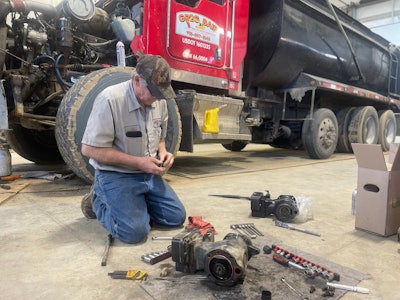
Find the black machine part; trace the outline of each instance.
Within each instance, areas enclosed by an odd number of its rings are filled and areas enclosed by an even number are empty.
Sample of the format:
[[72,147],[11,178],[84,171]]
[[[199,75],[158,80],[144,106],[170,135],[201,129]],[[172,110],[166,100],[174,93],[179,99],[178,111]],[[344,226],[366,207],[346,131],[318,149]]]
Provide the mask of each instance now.
[[291,221],[299,212],[296,200],[292,195],[280,195],[276,200],[272,200],[268,191],[265,195],[260,192],[254,192],[250,198],[252,215],[254,217],[266,217],[272,214],[274,214],[278,220],[285,222]]
[[194,273],[199,271],[203,271],[218,285],[230,286],[235,285],[238,281],[243,279],[245,275],[245,269],[250,258],[254,255],[259,254],[260,250],[252,245],[251,240],[245,236],[232,233],[227,234],[223,240],[218,242],[204,240],[198,229],[188,231],[184,231],[173,238],[171,250],[172,259],[176,264],[176,270],[181,272]]
[[265,195],[261,192],[254,192],[250,197],[246,197],[237,195],[230,195],[212,194],[208,195],[217,197],[237,199],[245,199],[251,201],[251,209],[253,217],[260,217],[264,218],[272,214],[274,214],[278,220],[285,222],[291,221],[299,212],[296,200],[292,195],[281,195],[275,200],[271,199],[269,191],[267,191]]

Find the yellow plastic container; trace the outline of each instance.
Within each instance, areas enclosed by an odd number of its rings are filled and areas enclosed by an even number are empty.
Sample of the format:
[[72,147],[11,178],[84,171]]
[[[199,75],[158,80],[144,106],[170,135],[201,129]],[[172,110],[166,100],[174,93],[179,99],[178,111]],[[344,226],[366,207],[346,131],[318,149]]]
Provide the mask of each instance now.
[[219,108],[213,108],[215,109],[206,110],[204,115],[204,119],[202,129],[203,132],[208,133],[218,133],[219,131],[218,116]]

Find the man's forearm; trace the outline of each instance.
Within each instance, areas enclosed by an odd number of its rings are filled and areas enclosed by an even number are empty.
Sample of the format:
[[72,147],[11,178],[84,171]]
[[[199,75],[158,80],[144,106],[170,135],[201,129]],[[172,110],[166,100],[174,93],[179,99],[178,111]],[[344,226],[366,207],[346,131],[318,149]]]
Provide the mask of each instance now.
[[[99,147],[95,147],[83,144],[82,145],[82,154],[91,158],[101,163],[109,165],[120,166],[131,169],[140,170],[146,173],[150,173],[154,174],[161,175],[165,172],[166,168],[162,166],[163,161],[158,159],[154,157],[139,157],[124,153],[120,151],[110,147],[105,148]],[[168,160],[166,165],[171,166],[171,160]]]
[[139,157],[133,156],[122,152],[111,147],[95,147],[83,144],[82,145],[82,154],[95,160],[100,163],[104,164],[120,166],[128,167],[133,168],[139,168]]
[[163,140],[160,140],[158,147],[158,153],[165,153],[167,152],[165,142],[165,140],[161,139]]

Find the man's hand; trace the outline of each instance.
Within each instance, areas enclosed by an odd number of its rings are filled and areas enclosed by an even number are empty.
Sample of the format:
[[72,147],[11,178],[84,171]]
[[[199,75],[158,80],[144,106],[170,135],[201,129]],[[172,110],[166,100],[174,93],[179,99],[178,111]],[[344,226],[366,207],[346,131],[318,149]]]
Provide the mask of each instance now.
[[110,147],[103,148],[99,147],[95,147],[83,144],[82,145],[82,154],[98,161],[106,164],[120,166],[138,169],[144,172],[153,174],[162,175],[172,166],[173,160],[173,156],[171,153],[163,152],[163,155],[160,155],[160,159],[153,157],[139,157],[130,155]]
[[163,160],[152,157],[141,157],[137,159],[141,162],[139,162],[138,166],[143,172],[148,173],[159,175],[163,175],[166,171],[166,169],[163,165]]
[[165,171],[168,171],[172,166],[174,161],[174,157],[172,153],[166,152],[162,153],[159,153],[159,158],[162,162],[161,166],[165,168]]
[[162,139],[159,144],[158,151],[158,156],[161,161],[162,161],[162,165],[165,169],[165,172],[169,170],[172,166],[174,162],[174,155],[166,150],[165,144],[165,140]]

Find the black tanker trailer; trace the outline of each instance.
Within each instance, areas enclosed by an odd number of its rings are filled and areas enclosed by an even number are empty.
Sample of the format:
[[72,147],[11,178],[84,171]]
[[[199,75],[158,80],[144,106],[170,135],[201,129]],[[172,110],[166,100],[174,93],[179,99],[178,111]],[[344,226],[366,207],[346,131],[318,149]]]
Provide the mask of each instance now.
[[325,0],[309,0],[305,1],[297,0],[270,1],[253,1],[250,10],[249,43],[246,67],[246,77],[252,84],[269,89],[280,89],[288,87],[299,77],[301,73],[306,73],[373,91],[387,96],[391,93],[398,96],[399,77],[396,81],[389,82],[391,68],[396,68],[393,72],[397,75],[399,51],[396,47],[391,47],[390,43],[338,9],[330,8]]
[[[386,152],[391,142],[395,140],[397,124],[394,113],[399,111],[399,90],[400,86],[399,67],[400,52],[398,48],[337,8],[331,5],[329,1],[315,0],[272,0],[270,1],[251,1],[250,9],[248,46],[244,66],[243,85],[249,96],[257,97],[260,93],[268,91],[284,99],[283,116],[280,121],[282,134],[279,138],[271,137],[271,144],[284,147],[299,147],[304,146],[311,157],[318,158],[330,156],[333,150],[329,143],[336,144],[334,133],[327,139],[317,134],[310,136],[311,122],[307,120],[301,125],[298,121],[302,118],[306,119],[315,114],[312,119],[328,120],[328,128],[314,124],[315,129],[333,131],[329,127],[335,125],[331,112],[335,114],[338,124],[336,150],[340,152],[352,152],[350,143],[380,143]],[[318,139],[328,144],[322,145],[318,143]],[[265,138],[265,134],[260,133],[260,139]]]

